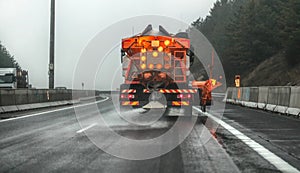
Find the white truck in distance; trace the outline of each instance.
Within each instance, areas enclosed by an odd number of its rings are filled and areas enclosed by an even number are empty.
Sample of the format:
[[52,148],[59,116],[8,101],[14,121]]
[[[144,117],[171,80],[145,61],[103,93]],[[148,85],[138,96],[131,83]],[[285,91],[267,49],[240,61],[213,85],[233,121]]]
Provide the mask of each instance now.
[[0,68],[0,88],[5,88],[16,89],[17,87],[16,74],[17,76],[16,68]]

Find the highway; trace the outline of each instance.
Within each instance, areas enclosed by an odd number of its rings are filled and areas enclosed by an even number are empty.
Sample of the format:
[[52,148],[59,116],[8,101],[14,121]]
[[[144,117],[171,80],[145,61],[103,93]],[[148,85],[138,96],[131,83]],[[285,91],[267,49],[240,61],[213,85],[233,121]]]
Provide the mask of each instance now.
[[[129,160],[113,156],[102,150],[92,141],[85,134],[96,136],[100,133],[106,133],[106,128],[97,123],[100,115],[93,108],[93,103],[85,103],[81,105],[76,105],[75,111],[72,106],[68,106],[13,113],[6,115],[14,118],[0,120],[0,172],[87,172],[136,173],[147,172],[151,173],[168,172],[172,173],[183,172],[226,172],[230,173],[237,172],[298,172],[300,168],[300,128],[298,119],[228,104],[226,106],[225,113],[222,120],[216,120],[213,110],[206,114],[201,113],[197,107],[194,108],[194,115],[205,116],[210,120],[220,124],[216,132],[212,132],[209,124],[205,124],[205,118],[199,118],[188,137],[179,145],[169,152],[159,157],[142,160]],[[123,136],[133,139],[147,139],[159,136],[171,128],[177,122],[175,117],[162,117],[154,124],[136,127],[119,117],[118,113],[115,109],[111,98],[107,94],[105,99],[97,100],[97,107],[110,128]],[[126,144],[114,145],[120,141],[113,141],[107,134],[100,142],[107,147],[113,147],[118,146],[117,151],[124,152],[127,148]],[[253,148],[255,142],[259,143],[261,147]],[[202,136],[209,136],[209,140],[203,140]],[[133,111],[129,114],[134,115],[139,114]]]

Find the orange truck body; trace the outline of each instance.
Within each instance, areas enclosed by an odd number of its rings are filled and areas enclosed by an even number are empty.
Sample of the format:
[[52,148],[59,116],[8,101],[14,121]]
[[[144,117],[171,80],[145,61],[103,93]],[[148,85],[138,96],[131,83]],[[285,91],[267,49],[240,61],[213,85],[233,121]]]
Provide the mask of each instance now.
[[128,106],[141,107],[149,103],[150,99],[152,93],[156,92],[164,95],[166,99],[165,104],[169,107],[188,107],[190,110],[192,106],[199,105],[205,106],[211,104],[211,92],[217,85],[216,81],[211,79],[206,81],[189,81],[189,77],[190,73],[189,68],[193,61],[194,57],[193,53],[191,50],[190,40],[185,33],[179,33],[175,35],[168,33],[161,25],[158,32],[153,30],[150,24],[142,33],[131,37],[122,39],[122,55],[121,57],[123,76],[125,80],[120,89],[120,106]]

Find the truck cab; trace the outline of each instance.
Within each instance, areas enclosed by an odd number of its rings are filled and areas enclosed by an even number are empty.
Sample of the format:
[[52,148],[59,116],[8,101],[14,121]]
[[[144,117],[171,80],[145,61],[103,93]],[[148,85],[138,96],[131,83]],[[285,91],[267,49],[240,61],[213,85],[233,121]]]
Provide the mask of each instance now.
[[17,88],[16,73],[16,68],[0,68],[0,88],[15,89]]

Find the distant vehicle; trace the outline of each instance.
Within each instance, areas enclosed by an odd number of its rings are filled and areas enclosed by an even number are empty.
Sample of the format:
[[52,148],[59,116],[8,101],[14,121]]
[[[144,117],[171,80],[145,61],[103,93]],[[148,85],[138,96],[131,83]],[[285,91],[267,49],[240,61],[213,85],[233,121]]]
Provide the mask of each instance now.
[[64,87],[55,87],[56,90],[66,90],[68,88]]
[[0,88],[5,88],[16,89],[17,87],[17,82],[16,77],[17,73],[16,72],[16,68],[0,68]]

